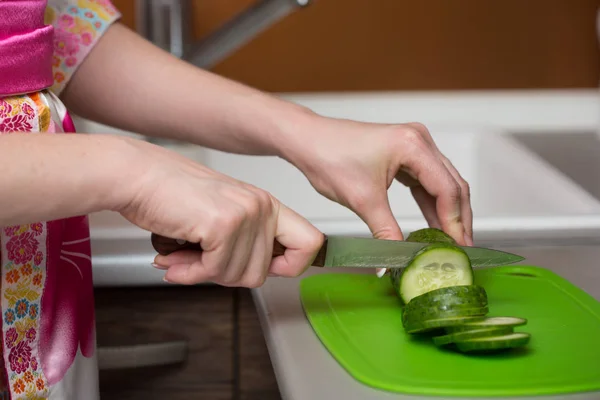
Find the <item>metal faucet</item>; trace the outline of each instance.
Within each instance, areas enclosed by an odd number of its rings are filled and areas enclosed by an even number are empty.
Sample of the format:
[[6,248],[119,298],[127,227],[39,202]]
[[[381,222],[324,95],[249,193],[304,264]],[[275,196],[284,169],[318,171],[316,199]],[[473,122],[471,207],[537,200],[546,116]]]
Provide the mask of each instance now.
[[221,27],[204,39],[196,43],[192,42],[190,27],[191,23],[190,0],[136,0],[136,21],[138,33],[165,50],[199,67],[207,69],[212,67],[245,44],[258,34],[272,25],[298,9],[304,8],[310,4],[310,0],[260,0],[225,23]]
[[[191,32],[191,0],[136,0],[136,24],[138,33],[158,46],[176,56],[204,69],[211,68],[248,42],[258,34],[296,10],[308,6],[311,0],[260,0],[225,23],[214,32],[198,42],[193,42]],[[171,142],[160,139],[146,138],[146,140],[156,144],[165,144]]]

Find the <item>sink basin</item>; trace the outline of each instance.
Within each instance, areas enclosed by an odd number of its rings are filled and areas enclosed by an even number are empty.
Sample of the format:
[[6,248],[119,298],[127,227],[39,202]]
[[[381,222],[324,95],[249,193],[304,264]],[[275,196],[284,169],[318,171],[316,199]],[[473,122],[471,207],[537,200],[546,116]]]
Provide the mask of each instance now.
[[567,177],[575,182],[583,189],[600,202],[600,181],[598,177],[600,173],[600,136],[598,132],[592,131],[561,132],[557,133],[540,132],[536,133],[510,133],[517,141]]

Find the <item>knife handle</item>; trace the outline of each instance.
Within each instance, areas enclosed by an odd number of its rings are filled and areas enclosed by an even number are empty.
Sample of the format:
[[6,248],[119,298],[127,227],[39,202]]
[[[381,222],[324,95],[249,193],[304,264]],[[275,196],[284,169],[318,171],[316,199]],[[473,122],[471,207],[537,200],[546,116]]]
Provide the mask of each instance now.
[[[194,243],[179,239],[175,239],[152,233],[151,236],[151,242],[154,249],[161,255],[166,256],[174,252],[182,250],[189,250],[201,252],[203,251],[199,243]],[[327,245],[327,239],[326,237],[325,242],[319,251],[314,261],[311,265],[318,267],[324,267]],[[276,240],[274,240],[272,258],[285,254],[286,247],[281,244]]]

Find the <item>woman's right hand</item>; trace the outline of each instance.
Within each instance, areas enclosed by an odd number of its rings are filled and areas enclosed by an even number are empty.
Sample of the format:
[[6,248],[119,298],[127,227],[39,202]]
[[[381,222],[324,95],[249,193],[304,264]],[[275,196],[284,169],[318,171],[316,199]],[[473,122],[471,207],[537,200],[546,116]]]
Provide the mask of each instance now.
[[[144,142],[133,141],[135,147],[139,150],[132,165],[134,181],[126,191],[127,195],[116,210],[132,223],[146,230],[165,236],[181,239],[200,244],[204,251],[198,252],[182,250],[166,256],[156,256],[155,266],[166,270],[165,280],[172,283],[193,284],[209,281],[225,286],[257,287],[263,284],[268,275],[292,277],[299,275],[307,269],[313,261],[324,240],[324,235],[305,219],[281,203],[267,192],[219,173],[167,149]],[[274,238],[287,248],[284,255],[272,259],[272,251]]]

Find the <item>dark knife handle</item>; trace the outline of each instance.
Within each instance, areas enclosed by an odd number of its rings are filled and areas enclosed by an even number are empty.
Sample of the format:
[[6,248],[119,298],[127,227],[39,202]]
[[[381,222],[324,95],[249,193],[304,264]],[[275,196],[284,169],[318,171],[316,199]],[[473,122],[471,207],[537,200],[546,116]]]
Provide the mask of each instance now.
[[[151,242],[154,249],[161,255],[166,256],[174,252],[182,250],[189,250],[201,252],[203,251],[199,243],[193,243],[183,240],[175,239],[152,233],[151,236]],[[318,267],[324,267],[327,244],[327,238],[319,251],[312,265]],[[287,248],[275,240],[274,243],[272,257],[282,256]]]

